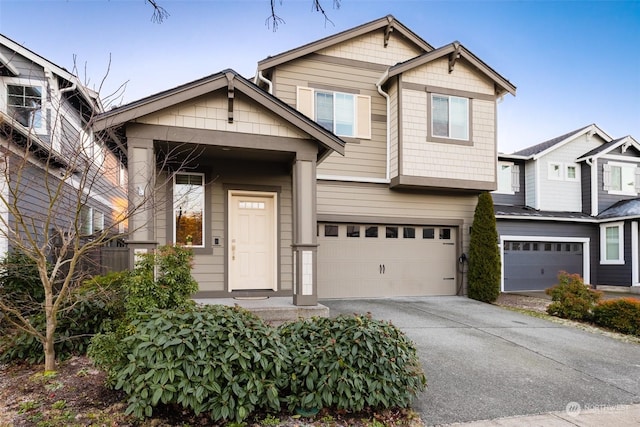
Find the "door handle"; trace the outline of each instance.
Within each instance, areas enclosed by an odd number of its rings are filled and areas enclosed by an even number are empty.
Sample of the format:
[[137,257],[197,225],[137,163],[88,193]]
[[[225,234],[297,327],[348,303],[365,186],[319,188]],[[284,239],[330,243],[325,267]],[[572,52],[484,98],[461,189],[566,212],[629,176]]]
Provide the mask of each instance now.
[[232,260],[235,260],[235,253],[236,247],[234,243],[232,246]]
[[383,264],[379,264],[379,273],[381,274],[385,274],[386,266]]

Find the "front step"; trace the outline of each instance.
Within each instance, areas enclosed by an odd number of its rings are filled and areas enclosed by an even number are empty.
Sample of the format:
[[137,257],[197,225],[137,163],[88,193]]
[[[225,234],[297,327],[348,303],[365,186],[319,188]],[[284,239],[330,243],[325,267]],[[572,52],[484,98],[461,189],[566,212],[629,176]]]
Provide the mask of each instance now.
[[313,306],[294,306],[291,297],[269,297],[267,298],[203,298],[193,300],[198,304],[234,306],[239,306],[250,311],[260,318],[266,323],[272,326],[277,326],[283,323],[297,320],[300,318],[323,317],[329,317],[329,308],[321,304]]

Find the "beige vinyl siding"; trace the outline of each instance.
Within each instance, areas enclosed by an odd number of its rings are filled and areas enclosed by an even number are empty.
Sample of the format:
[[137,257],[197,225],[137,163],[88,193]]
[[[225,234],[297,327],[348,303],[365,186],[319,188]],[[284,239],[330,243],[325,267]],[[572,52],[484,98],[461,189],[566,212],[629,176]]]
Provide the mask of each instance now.
[[[211,174],[218,177],[213,183],[209,183],[206,190],[210,195],[211,204],[205,211],[205,220],[211,224],[211,236],[219,238],[220,244],[213,246],[213,250],[206,254],[196,254],[194,258],[193,276],[199,285],[199,291],[227,291],[225,282],[226,220],[225,203],[227,196],[224,186],[228,183],[233,183],[233,187],[243,189],[252,188],[258,182],[263,186],[279,187],[282,191],[278,194],[279,202],[279,229],[280,273],[278,283],[278,290],[292,290],[293,265],[292,247],[293,241],[292,188],[290,175],[282,175],[273,177],[273,171],[256,164],[247,165],[246,163],[228,162],[224,165],[214,165]],[[160,245],[172,243],[172,237],[167,234],[172,228],[168,227],[167,220],[171,221],[167,214],[172,215],[172,201],[167,199],[167,187],[163,186],[157,188],[156,195],[160,206],[165,206],[165,209],[157,209],[154,217],[156,238]],[[167,185],[173,185],[168,181]]]
[[349,40],[318,51],[320,54],[381,64],[390,65],[405,61],[416,56],[420,55],[422,51],[402,37],[392,32],[386,47],[384,45],[384,31],[380,30],[379,31],[371,32]]
[[257,106],[241,93],[236,93],[233,104],[233,123],[228,122],[228,100],[226,94],[219,93],[203,96],[168,109],[139,118],[137,122],[141,123],[192,128],[265,135],[298,138],[304,138],[308,137],[265,108]]
[[429,194],[390,191],[385,185],[369,184],[360,185],[344,183],[331,183],[320,181],[317,188],[318,193],[317,204],[318,215],[344,215],[357,217],[412,218],[421,218],[427,223],[437,223],[443,220],[461,220],[467,225],[463,229],[463,240],[467,245],[468,227],[472,222],[475,208],[477,201],[477,196],[472,194],[451,196],[439,193]]
[[494,82],[486,76],[482,74],[469,65],[462,59],[457,61],[452,73],[448,73],[448,58],[445,57],[407,71],[402,76],[404,82],[426,85],[489,95],[495,95]]
[[[275,80],[276,84],[275,95],[294,107],[298,106],[297,92],[302,88],[320,87],[324,89],[354,93],[370,97],[371,107],[371,117],[386,117],[386,101],[377,91],[375,84],[381,76],[379,71],[317,61],[319,60],[304,58],[282,65],[277,68]],[[386,178],[386,121],[371,120],[371,139],[346,138],[347,142],[344,157],[334,152],[318,166],[318,174],[345,177],[357,178],[361,177],[382,179]],[[306,96],[302,103],[308,104],[308,93],[302,89]],[[311,114],[304,110],[304,114]]]

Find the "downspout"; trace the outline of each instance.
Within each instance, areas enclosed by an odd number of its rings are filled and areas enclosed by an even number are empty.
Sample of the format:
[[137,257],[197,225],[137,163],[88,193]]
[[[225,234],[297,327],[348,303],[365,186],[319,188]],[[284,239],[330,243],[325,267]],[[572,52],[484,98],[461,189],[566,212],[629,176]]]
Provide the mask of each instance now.
[[386,182],[390,182],[390,151],[391,147],[390,136],[390,98],[389,94],[383,91],[381,86],[383,82],[388,78],[389,69],[387,68],[381,77],[376,84],[377,90],[386,100],[386,117],[387,115],[386,124],[386,171],[385,178]]
[[261,69],[256,75],[254,79],[254,83],[257,84],[259,80],[268,85],[268,92],[269,94],[273,94],[273,83],[269,80],[263,75]]

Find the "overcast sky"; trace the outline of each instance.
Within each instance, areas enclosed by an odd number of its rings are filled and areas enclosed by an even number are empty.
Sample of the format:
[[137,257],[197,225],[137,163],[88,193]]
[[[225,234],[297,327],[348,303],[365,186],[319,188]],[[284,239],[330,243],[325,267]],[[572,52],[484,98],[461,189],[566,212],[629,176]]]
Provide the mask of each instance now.
[[594,123],[614,138],[631,135],[640,142],[640,1],[464,1],[342,0],[340,9],[333,9],[331,0],[323,0],[332,23],[325,23],[321,15],[312,11],[310,0],[276,0],[277,14],[286,21],[274,32],[264,24],[270,13],[269,0],[157,0],[171,15],[161,24],[151,22],[152,8],[143,0],[0,0],[0,32],[58,65],[72,71],[75,62],[78,66],[77,74],[97,90],[111,65],[100,92],[102,96],[110,94],[126,81],[126,89],[118,103],[131,101],[230,68],[247,77],[253,77],[259,60],[390,14],[436,48],[457,40],[518,88],[516,97],[507,95],[498,108],[498,149],[509,153]]

